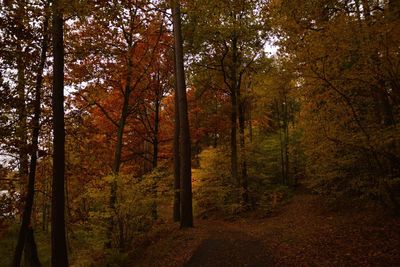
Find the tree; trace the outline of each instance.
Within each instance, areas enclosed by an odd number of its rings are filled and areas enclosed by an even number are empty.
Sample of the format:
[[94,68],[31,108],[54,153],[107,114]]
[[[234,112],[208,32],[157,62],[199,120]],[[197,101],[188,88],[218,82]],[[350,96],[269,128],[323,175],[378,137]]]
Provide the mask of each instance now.
[[179,142],[180,164],[180,201],[181,205],[180,220],[181,228],[193,227],[192,195],[191,166],[191,149],[189,125],[186,91],[183,50],[183,42],[181,28],[181,21],[180,4],[179,0],[172,0],[171,3],[174,34],[175,60],[176,68],[175,76],[176,82],[176,92],[178,99],[178,110],[174,111],[179,113]]
[[279,43],[281,47],[282,57],[286,59],[285,68],[296,74],[297,95],[301,105],[300,122],[304,133],[302,144],[308,160],[306,170],[309,175],[309,181],[311,185],[321,191],[340,196],[361,196],[379,200],[387,205],[398,209],[398,182],[396,178],[400,170],[398,152],[399,136],[395,126],[399,116],[398,110],[400,90],[395,77],[398,72],[398,65],[399,18],[394,19],[390,2],[353,1],[355,2],[325,0],[314,3],[297,1],[277,1],[270,8],[275,11],[274,19],[277,26],[275,31],[282,37]]
[[[139,157],[144,160],[142,171],[147,172],[148,148],[149,143],[153,143],[153,152],[152,167],[157,165],[159,142],[159,115],[162,99],[168,89],[164,82],[169,78],[165,65],[169,58],[164,55],[165,45],[160,45],[161,40],[168,44],[168,35],[164,30],[164,20],[163,16],[150,10],[150,4],[145,1],[132,2],[116,1],[96,3],[92,5],[92,15],[83,18],[75,24],[78,30],[70,35],[70,45],[75,51],[70,64],[72,71],[68,74],[71,78],[71,85],[80,87],[76,97],[83,99],[96,114],[96,118],[104,122],[108,127],[102,127],[102,131],[108,135],[107,142],[113,142],[113,154],[111,166],[111,172],[114,177],[110,183],[110,197],[109,206],[111,213],[106,246],[111,248],[115,245],[122,251],[125,245],[122,226],[121,222],[117,219],[118,215],[116,208],[118,188],[117,180],[124,162],[130,161]],[[154,120],[149,121],[151,116],[149,112],[154,107]],[[118,232],[117,242],[113,242],[113,232]],[[79,61],[87,61],[89,66],[82,67]],[[82,41],[82,37],[91,40],[90,44]],[[85,79],[85,85],[81,84]]]
[[225,89],[229,95],[231,103],[230,118],[230,130],[231,172],[232,178],[237,184],[238,189],[242,192],[242,202],[245,207],[248,203],[248,179],[247,174],[245,129],[246,121],[246,103],[243,90],[243,79],[250,71],[251,65],[258,59],[263,57],[263,45],[265,41],[267,27],[266,20],[262,11],[265,1],[249,1],[245,0],[237,1],[226,0],[217,2],[203,1],[193,1],[188,4],[189,22],[188,28],[193,31],[192,37],[189,42],[190,52],[195,55],[194,66],[206,68],[216,71],[222,78]]
[[[174,103],[174,128],[173,155],[174,183],[173,187],[174,191],[173,216],[173,220],[177,222],[180,221],[181,215],[180,207],[181,203],[180,198],[180,149],[179,141],[180,131],[179,105],[179,101],[177,91],[178,86],[177,85],[177,78],[174,81],[175,86]],[[174,73],[176,73],[177,66],[174,59]]]
[[64,186],[65,182],[65,146],[64,111],[64,63],[63,12],[63,2],[60,0],[54,0],[52,7],[52,35],[53,57],[53,92],[52,99],[53,121],[53,170],[52,193],[51,233],[52,253],[51,261],[53,267],[68,267],[68,258],[66,238],[65,217],[65,190]]
[[32,139],[31,144],[31,153],[27,191],[27,195],[23,212],[22,220],[13,262],[13,266],[18,267],[20,263],[24,246],[26,251],[30,249],[31,251],[30,256],[31,266],[40,266],[40,264],[37,253],[32,229],[29,230],[34,199],[35,185],[38,145],[40,128],[41,98],[41,94],[43,79],[43,71],[45,66],[48,43],[48,16],[47,5],[45,9],[46,14],[43,23],[43,29],[41,49],[40,59],[37,71],[37,74],[35,90],[34,111]]

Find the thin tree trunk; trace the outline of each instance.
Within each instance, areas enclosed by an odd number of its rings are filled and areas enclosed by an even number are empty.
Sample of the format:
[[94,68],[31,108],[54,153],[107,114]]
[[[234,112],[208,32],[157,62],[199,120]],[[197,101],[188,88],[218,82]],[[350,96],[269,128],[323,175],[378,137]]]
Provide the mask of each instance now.
[[289,153],[288,149],[289,143],[289,125],[288,110],[288,106],[286,92],[284,92],[284,144],[285,168],[285,181],[287,185],[289,182]]
[[[40,130],[40,120],[41,110],[40,106],[41,100],[41,93],[43,77],[43,72],[45,63],[48,44],[47,32],[48,24],[48,18],[46,14],[43,30],[43,37],[40,60],[37,72],[35,91],[34,113],[32,138],[31,153],[28,182],[27,193],[23,215],[16,248],[13,261],[13,266],[16,267],[20,266],[23,249],[26,241],[31,220],[32,209],[34,200],[34,189],[36,174],[37,157],[38,147],[38,141]],[[33,257],[32,266],[41,266],[39,261],[39,265],[35,265],[36,260],[34,256],[37,255],[36,246],[31,246],[31,254]],[[32,241],[33,239],[33,230],[32,232]]]
[[231,172],[232,178],[239,186],[240,182],[238,174],[238,166],[237,145],[237,99],[236,92],[235,90],[231,90],[231,126],[230,140],[231,160]]
[[131,81],[132,63],[130,57],[130,55],[128,55],[129,60],[128,58],[127,78],[124,95],[124,100],[120,118],[118,126],[117,135],[117,141],[115,146],[114,155],[113,172],[114,174],[118,174],[120,170],[121,160],[123,141],[123,135],[127,117],[128,113],[130,93],[131,93],[131,84],[130,86]]
[[153,149],[153,154],[152,165],[153,169],[157,168],[158,164],[158,149],[159,141],[158,137],[159,131],[159,122],[160,102],[159,97],[157,94],[157,98],[155,104],[154,130]]
[[231,98],[231,137],[230,141],[231,153],[231,172],[233,180],[240,186],[240,181],[238,173],[238,165],[237,142],[237,125],[238,99],[237,101],[238,96],[238,92],[237,71],[237,60],[238,62],[237,53],[238,53],[237,48],[237,38],[235,33],[232,38],[232,57],[231,78],[230,76],[231,82],[230,86]]
[[[153,170],[157,168],[158,164],[158,149],[159,141],[158,137],[159,131],[159,118],[160,106],[161,98],[159,90],[157,90],[156,93],[155,105],[154,124],[153,150],[152,167]],[[152,191],[154,200],[152,204],[152,218],[155,220],[159,219],[158,218],[157,203],[157,177],[155,176],[154,175],[153,180]]]
[[248,183],[247,166],[245,148],[245,108],[244,106],[245,104],[243,99],[241,99],[240,91],[238,89],[239,105],[239,124],[240,146],[240,152],[241,170],[242,192],[242,199],[244,206],[248,206],[249,202],[248,189]]
[[192,195],[191,170],[191,149],[187,103],[185,77],[184,68],[183,43],[181,29],[180,5],[179,0],[172,0],[172,12],[174,31],[176,72],[178,101],[178,105],[180,128],[180,184],[181,196],[180,194],[181,204],[181,219],[180,228],[193,227]]
[[51,261],[53,267],[68,267],[68,258],[66,238],[65,217],[65,191],[64,187],[65,183],[65,146],[64,111],[64,52],[63,29],[63,19],[62,2],[58,0],[54,0],[52,8],[53,14],[52,28],[53,36],[53,94],[52,98],[53,120],[53,172],[52,195],[51,237],[52,249],[52,254]]
[[[180,160],[179,139],[180,131],[179,110],[177,88],[177,80],[175,76],[175,94],[174,98],[175,104],[175,112],[174,117],[175,121],[174,128],[174,135],[173,150],[174,172],[174,197],[173,216],[173,220],[176,222],[180,221]],[[176,73],[176,59],[174,53],[174,73]]]
[[[124,95],[124,100],[121,112],[121,116],[119,121],[117,133],[117,141],[115,146],[114,155],[114,161],[112,170],[114,176],[110,186],[110,201],[109,205],[111,212],[108,233],[107,232],[108,238],[106,245],[107,249],[112,247],[112,234],[114,230],[114,224],[116,223],[114,219],[114,215],[116,214],[116,209],[115,205],[117,201],[117,193],[118,187],[116,177],[119,173],[120,169],[122,152],[123,140],[123,135],[126,122],[128,116],[129,102],[131,91],[132,90],[131,85],[132,59],[131,60],[130,48],[128,51],[128,56],[127,77]],[[124,246],[121,239],[118,247],[122,250]],[[119,229],[120,234],[122,229]]]
[[248,115],[249,131],[249,140],[251,144],[253,141],[253,134],[252,117],[252,109],[251,100],[248,106]]
[[283,128],[281,124],[281,119],[284,120],[281,118],[281,114],[280,110],[278,100],[275,100],[276,111],[277,113],[279,124],[279,133],[280,149],[281,167],[281,172],[282,184],[286,184],[285,178],[286,176],[285,166],[284,147],[284,134],[282,128]]

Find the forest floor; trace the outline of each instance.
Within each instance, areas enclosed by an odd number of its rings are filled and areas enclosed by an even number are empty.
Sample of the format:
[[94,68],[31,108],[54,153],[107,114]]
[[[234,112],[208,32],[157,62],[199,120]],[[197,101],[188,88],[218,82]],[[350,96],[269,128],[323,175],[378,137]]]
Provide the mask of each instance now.
[[250,215],[245,218],[233,221],[213,220],[196,220],[194,229],[179,230],[176,225],[167,227],[157,233],[143,251],[132,258],[133,266],[263,266],[400,266],[400,219],[372,208],[366,209],[359,209],[352,207],[339,211],[327,210],[324,206],[320,196],[314,195],[302,189],[296,192],[293,198],[270,216],[261,219]]

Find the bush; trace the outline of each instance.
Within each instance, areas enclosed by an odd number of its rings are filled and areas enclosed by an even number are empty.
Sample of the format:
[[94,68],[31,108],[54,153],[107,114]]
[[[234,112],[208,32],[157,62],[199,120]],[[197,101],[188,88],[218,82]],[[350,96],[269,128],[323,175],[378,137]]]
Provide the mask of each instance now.
[[[139,236],[148,231],[157,219],[157,208],[159,201],[157,190],[158,182],[164,174],[160,172],[156,171],[138,178],[127,175],[110,176],[104,177],[98,185],[92,187],[85,197],[88,198],[91,205],[87,226],[90,231],[97,237],[97,242],[104,244],[107,240],[111,219],[113,223],[112,240],[112,247],[123,249],[132,246],[134,239]],[[110,208],[110,189],[113,182],[117,183],[117,197],[114,210]]]
[[219,148],[207,148],[200,153],[200,169],[193,169],[193,177],[194,181],[193,185],[195,210],[196,215],[202,217],[206,217],[218,215],[227,216],[232,216],[236,214],[240,211],[239,199],[240,193],[230,174],[230,157],[227,151]]
[[[241,196],[242,190],[240,186],[232,178],[230,172],[230,153],[222,148],[207,148],[200,153],[200,168],[193,170],[194,185],[193,183],[195,211],[196,215],[205,218],[219,216],[232,218],[245,211],[248,210],[249,206],[243,205]],[[249,186],[248,184],[250,203],[250,209],[261,209],[262,216],[270,213],[285,199],[290,195],[290,191],[287,186],[283,186],[276,183],[279,176],[279,166],[273,163],[265,155],[263,149],[269,151],[274,151],[275,147],[274,140],[265,142],[253,147],[249,154],[252,161],[248,160]],[[274,157],[274,153],[268,153],[269,157]]]

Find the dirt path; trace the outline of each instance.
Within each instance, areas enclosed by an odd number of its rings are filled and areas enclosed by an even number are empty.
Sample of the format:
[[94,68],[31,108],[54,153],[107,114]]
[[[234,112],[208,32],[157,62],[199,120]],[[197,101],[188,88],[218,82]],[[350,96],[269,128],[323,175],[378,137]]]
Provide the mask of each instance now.
[[272,257],[266,253],[266,249],[262,240],[249,235],[242,231],[235,229],[230,225],[219,222],[211,229],[209,237],[202,241],[192,257],[190,258],[189,262],[184,265],[187,267],[213,266],[217,267],[232,266],[247,266],[251,267],[262,266],[270,266],[272,263]]
[[388,266],[400,266],[400,218],[392,217],[376,209],[360,210],[350,208],[343,212],[334,212],[321,208],[321,198],[304,191],[298,191],[291,201],[271,216],[259,219],[253,217],[237,220],[232,222],[213,220],[195,220],[195,228],[182,231],[175,227],[172,231],[163,234],[147,250],[147,254],[141,256],[146,260],[138,266],[185,266],[189,267],[200,266],[261,266]]

